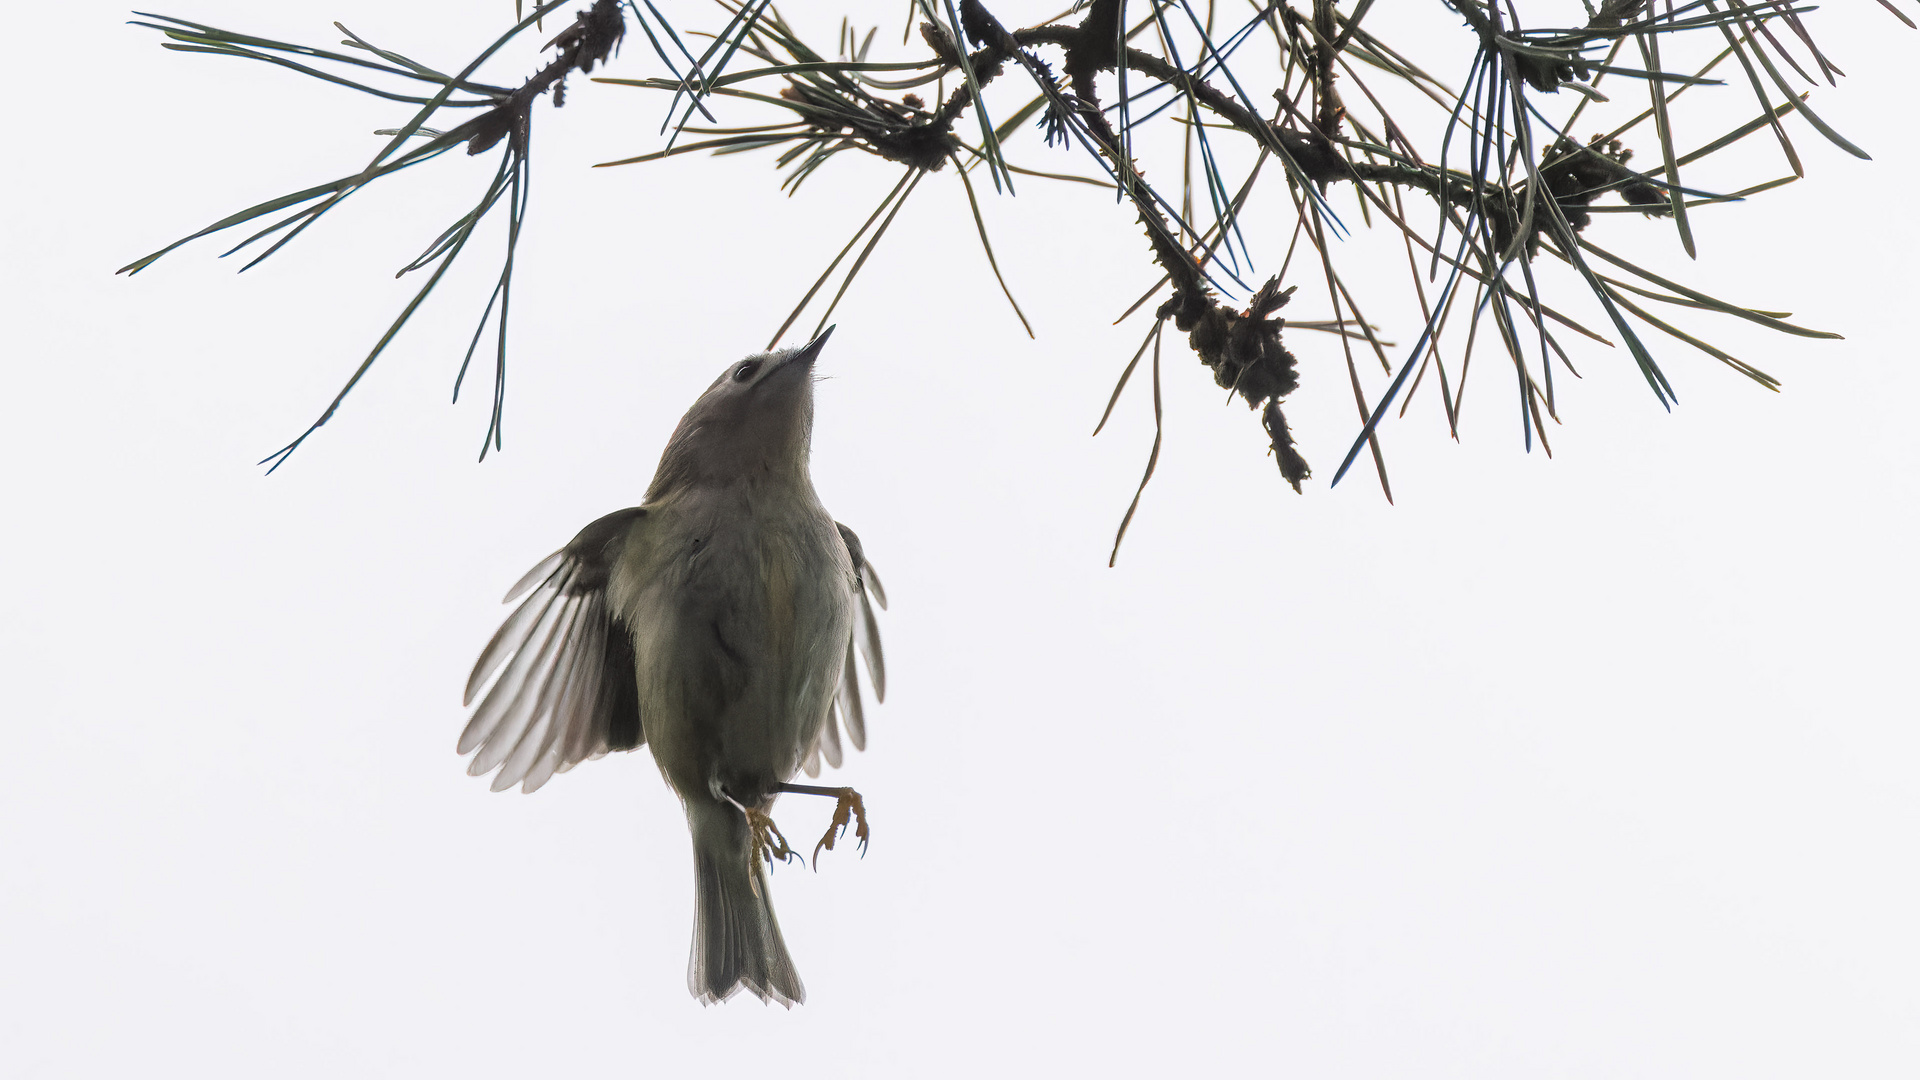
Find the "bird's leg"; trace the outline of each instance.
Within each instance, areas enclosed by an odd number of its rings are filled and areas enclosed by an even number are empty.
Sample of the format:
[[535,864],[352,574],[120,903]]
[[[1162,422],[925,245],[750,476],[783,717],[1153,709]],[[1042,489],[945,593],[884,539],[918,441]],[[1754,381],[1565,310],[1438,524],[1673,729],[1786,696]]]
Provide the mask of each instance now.
[[830,796],[838,800],[831,823],[826,833],[816,845],[814,856],[816,868],[819,854],[822,849],[833,850],[836,842],[851,822],[863,856],[867,845],[870,833],[862,796],[852,787],[831,787],[791,784],[780,784],[774,790],[785,793]]
[[789,862],[800,856],[791,848],[771,817],[765,810],[747,807],[723,792],[721,796],[742,812],[747,821],[752,839],[752,853],[754,858],[765,858],[770,868],[776,858],[783,862]]

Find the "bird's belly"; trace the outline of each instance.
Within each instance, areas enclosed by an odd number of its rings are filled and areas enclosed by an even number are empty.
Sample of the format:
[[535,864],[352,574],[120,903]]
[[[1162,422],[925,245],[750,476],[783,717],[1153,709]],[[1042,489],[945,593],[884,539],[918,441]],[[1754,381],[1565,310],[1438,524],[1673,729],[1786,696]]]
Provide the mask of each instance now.
[[656,579],[639,606],[645,617],[635,620],[635,652],[643,722],[656,759],[670,783],[686,798],[697,793],[727,796],[749,807],[764,804],[775,786],[791,778],[817,741],[839,679],[852,622],[854,600],[847,573],[834,566],[833,551],[804,534],[713,538],[701,552]]

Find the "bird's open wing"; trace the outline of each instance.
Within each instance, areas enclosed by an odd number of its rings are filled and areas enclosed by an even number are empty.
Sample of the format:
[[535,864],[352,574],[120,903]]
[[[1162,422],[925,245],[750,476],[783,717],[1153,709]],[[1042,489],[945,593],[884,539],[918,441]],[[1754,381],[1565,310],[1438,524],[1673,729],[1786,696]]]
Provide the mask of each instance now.
[[843,757],[839,728],[844,725],[847,738],[856,749],[864,749],[866,740],[864,715],[856,671],[855,652],[864,660],[875,702],[884,701],[885,683],[884,658],[874,613],[875,602],[884,610],[887,604],[884,589],[872,565],[866,560],[861,542],[852,529],[836,522],[836,526],[848,551],[855,572],[858,607],[847,647],[842,677],[819,743],[804,765],[809,776],[817,776],[822,757],[829,766],[840,767]]
[[584,528],[571,543],[536,566],[504,598],[507,603],[532,590],[482,651],[465,690],[465,703],[470,705],[497,672],[457,744],[461,755],[478,749],[468,773],[477,776],[499,767],[491,789],[498,792],[520,782],[527,793],[538,789],[555,773],[611,751],[637,748],[645,739],[638,707],[634,654],[629,630],[614,613],[606,597],[609,576],[628,540],[644,525],[645,510],[634,508],[611,513]]

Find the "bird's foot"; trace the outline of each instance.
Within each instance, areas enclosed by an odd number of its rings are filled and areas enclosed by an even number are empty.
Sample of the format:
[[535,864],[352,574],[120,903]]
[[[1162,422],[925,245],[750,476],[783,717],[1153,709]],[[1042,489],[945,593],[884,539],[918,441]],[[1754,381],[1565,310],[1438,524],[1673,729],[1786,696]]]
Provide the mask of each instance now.
[[817,844],[813,854],[816,868],[821,850],[833,850],[836,842],[851,823],[863,856],[868,843],[870,834],[862,796],[852,787],[828,787],[809,785],[781,784],[775,790],[781,792],[836,797],[837,803],[832,821],[826,833]]
[[869,827],[861,795],[854,788],[840,788],[836,793],[838,799],[830,826],[815,848],[814,859],[816,867],[821,850],[833,850],[836,840],[843,836],[849,824],[853,825],[858,845],[863,856],[869,840]]
[[752,837],[753,854],[756,859],[764,858],[770,868],[776,858],[783,862],[789,862],[799,857],[797,851],[791,848],[769,814],[762,809],[749,809],[745,811]]

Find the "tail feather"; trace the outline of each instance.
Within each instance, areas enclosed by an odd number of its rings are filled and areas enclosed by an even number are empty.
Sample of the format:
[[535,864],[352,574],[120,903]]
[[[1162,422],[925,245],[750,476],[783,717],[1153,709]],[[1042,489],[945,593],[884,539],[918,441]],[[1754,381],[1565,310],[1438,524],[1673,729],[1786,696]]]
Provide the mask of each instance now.
[[725,1000],[744,988],[765,1001],[776,1001],[787,1008],[804,1001],[804,988],[783,941],[771,903],[766,864],[754,859],[747,822],[740,809],[725,803],[689,799],[687,811],[693,839],[696,876],[695,925],[688,972],[689,990],[706,1005]]

